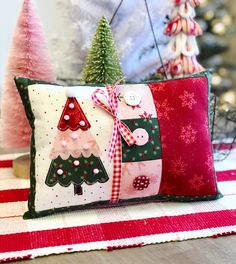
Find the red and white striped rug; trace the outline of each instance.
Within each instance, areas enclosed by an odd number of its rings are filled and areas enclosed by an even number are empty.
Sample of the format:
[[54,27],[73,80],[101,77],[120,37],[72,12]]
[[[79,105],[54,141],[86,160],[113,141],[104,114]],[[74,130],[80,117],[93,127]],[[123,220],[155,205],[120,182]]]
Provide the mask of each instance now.
[[77,251],[83,251],[103,249],[109,250],[134,246],[140,246],[150,244],[206,237],[216,237],[220,235],[231,234],[235,234],[236,230],[236,148],[225,161],[216,163],[217,176],[219,181],[219,187],[224,196],[223,198],[215,201],[190,203],[176,203],[172,202],[154,203],[116,208],[89,210],[60,214],[39,219],[29,220],[23,220],[22,216],[27,206],[27,197],[29,184],[29,180],[14,179],[11,168],[13,155],[8,155],[0,156],[0,262],[21,259],[27,259],[46,255]]

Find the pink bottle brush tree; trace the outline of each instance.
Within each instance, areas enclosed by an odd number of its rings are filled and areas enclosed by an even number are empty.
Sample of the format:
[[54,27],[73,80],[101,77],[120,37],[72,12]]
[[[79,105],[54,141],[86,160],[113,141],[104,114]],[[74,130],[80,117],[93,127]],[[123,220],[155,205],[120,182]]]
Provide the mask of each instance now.
[[55,75],[51,63],[49,53],[47,49],[46,42],[43,30],[42,25],[36,11],[34,0],[24,0],[22,9],[17,22],[8,59],[5,79],[3,85],[1,112],[1,146],[8,149],[16,148],[16,149],[29,147],[30,143],[31,130],[25,114],[23,106],[15,85],[14,80],[15,75],[34,79],[43,80],[51,82],[55,82]]
[[198,62],[196,57],[199,53],[198,44],[197,46],[196,37],[202,34],[203,32],[199,24],[194,20],[195,14],[194,8],[200,4],[202,0],[174,0],[175,6],[170,16],[170,21],[167,26],[165,30],[166,34],[171,37],[168,48],[169,51],[172,55],[172,59],[166,65],[166,69],[169,75],[173,77],[180,77],[185,75],[189,75],[194,73],[203,71],[204,69]]

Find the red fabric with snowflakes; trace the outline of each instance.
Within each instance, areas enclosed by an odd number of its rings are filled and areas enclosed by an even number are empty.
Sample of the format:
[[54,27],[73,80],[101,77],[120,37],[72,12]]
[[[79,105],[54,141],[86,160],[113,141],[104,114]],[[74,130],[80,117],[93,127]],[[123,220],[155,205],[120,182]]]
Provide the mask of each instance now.
[[152,92],[158,116],[160,128],[162,147],[163,170],[160,190],[160,194],[176,195],[181,196],[192,196],[213,195],[217,193],[211,145],[210,136],[208,125],[208,79],[205,77],[194,77],[168,81],[149,85]]

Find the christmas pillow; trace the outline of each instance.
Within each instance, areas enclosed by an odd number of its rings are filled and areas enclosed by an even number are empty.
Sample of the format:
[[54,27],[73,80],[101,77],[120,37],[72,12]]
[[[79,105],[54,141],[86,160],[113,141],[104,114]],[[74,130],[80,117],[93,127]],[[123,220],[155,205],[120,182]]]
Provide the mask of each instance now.
[[208,104],[209,84],[208,72],[205,72],[191,77],[145,84],[107,85],[102,87],[90,86],[64,87],[46,84],[22,78],[16,78],[16,83],[25,107],[26,113],[33,131],[31,146],[31,181],[28,209],[24,217],[31,218],[47,215],[56,212],[85,208],[160,200],[188,201],[209,200],[218,198],[222,195],[218,192],[214,169],[209,128]]

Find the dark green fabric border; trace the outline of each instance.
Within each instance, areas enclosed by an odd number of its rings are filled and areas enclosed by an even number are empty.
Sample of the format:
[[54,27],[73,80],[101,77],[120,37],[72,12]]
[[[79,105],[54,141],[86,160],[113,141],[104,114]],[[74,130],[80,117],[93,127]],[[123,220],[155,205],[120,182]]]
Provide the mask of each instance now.
[[32,110],[28,92],[28,87],[29,85],[38,84],[50,84],[48,83],[43,81],[37,80],[33,80],[25,78],[19,77],[15,77],[14,79],[22,101],[25,109],[26,115],[28,119],[30,126],[32,129],[31,141],[30,154],[30,188],[28,200],[28,208],[29,212],[35,212],[35,198],[36,188],[35,167],[35,158],[36,154],[35,141],[35,126],[34,124],[35,118]]
[[[86,209],[121,206],[133,204],[138,204],[143,202],[164,201],[192,202],[195,201],[205,201],[214,200],[222,197],[223,196],[218,189],[216,195],[194,196],[179,196],[164,194],[152,196],[141,198],[137,198],[126,200],[120,200],[118,204],[113,204],[108,201],[99,201],[84,205],[73,206],[57,208],[53,208],[49,210],[39,211],[40,212],[35,211],[35,196],[36,190],[35,167],[35,158],[36,154],[34,133],[35,129],[34,122],[35,118],[32,110],[28,92],[28,86],[35,84],[46,84],[57,85],[48,82],[37,80],[33,80],[22,77],[16,77],[15,80],[16,85],[21,97],[26,113],[29,122],[32,129],[31,145],[31,149],[30,180],[30,190],[28,202],[28,211],[24,214],[23,219],[29,219],[36,218],[49,215],[56,213],[68,211],[72,211],[80,209]],[[203,77],[207,78],[208,82],[208,99],[210,94],[210,87],[211,75],[209,71],[205,71],[200,73],[192,75],[188,77],[176,78],[179,79],[194,78]],[[149,81],[145,83],[149,84],[155,82],[155,83],[162,82],[169,82],[177,79],[168,79],[170,80]],[[79,86],[97,86],[104,87],[104,85],[98,84],[79,84]],[[215,183],[217,187],[216,175],[214,171]],[[208,121],[209,119],[209,105],[208,103]]]

